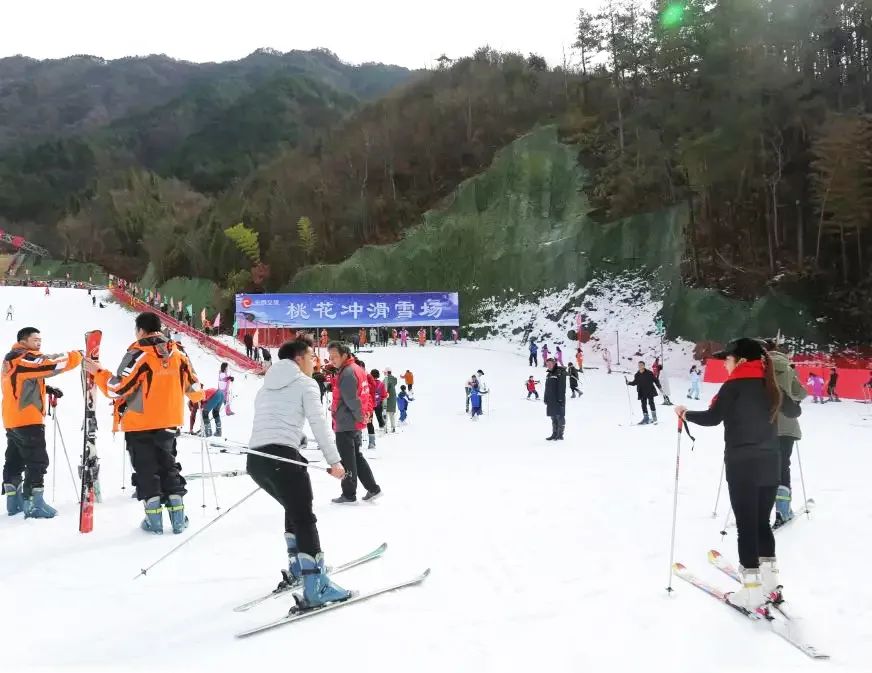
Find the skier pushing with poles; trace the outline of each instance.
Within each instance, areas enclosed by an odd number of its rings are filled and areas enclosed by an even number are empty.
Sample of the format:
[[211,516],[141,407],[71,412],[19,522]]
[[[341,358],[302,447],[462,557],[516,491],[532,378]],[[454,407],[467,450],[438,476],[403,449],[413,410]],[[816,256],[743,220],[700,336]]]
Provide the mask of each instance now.
[[[662,389],[659,379],[656,378],[652,371],[647,369],[644,362],[640,361],[638,364],[638,370],[634,377],[631,381],[624,380],[628,386],[633,386],[637,388],[638,398],[641,404],[643,414],[643,418],[638,425],[645,425],[652,422],[657,423],[658,420],[654,403],[654,398],[657,394],[657,389]],[[651,416],[649,418],[648,409],[650,408]]]
[[[329,475],[341,480],[346,476],[334,438],[327,425],[321,408],[318,385],[311,377],[314,369],[314,349],[312,339],[304,336],[286,343],[279,349],[277,362],[266,372],[263,386],[255,398],[255,412],[249,447],[263,453],[303,463],[307,462],[298,450],[305,437],[304,426],[307,421],[329,466]],[[284,534],[289,561],[288,578],[294,584],[304,585],[300,608],[315,608],[331,602],[347,600],[352,594],[334,583],[327,574],[315,515],[312,508],[313,494],[310,478],[305,467],[250,454],[247,459],[247,470],[255,482],[281,505],[285,512]]]
[[752,612],[765,613],[766,602],[782,600],[775,550],[775,540],[768,520],[775,501],[779,479],[777,416],[782,407],[782,396],[776,380],[772,359],[761,344],[754,339],[742,338],[730,342],[724,350],[713,356],[724,361],[728,377],[707,411],[689,411],[683,406],[677,406],[675,412],[682,420],[704,426],[724,424],[726,476],[730,498],[738,529],[738,547],[743,588],[726,596],[731,604]]

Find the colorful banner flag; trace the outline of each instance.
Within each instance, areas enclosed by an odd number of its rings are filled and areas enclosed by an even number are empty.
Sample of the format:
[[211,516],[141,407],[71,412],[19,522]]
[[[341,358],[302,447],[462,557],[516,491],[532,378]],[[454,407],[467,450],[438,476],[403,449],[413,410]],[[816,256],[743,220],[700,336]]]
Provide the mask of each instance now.
[[257,348],[259,345],[259,330],[255,327],[253,338],[253,347]]
[[206,311],[205,306],[201,311],[200,317],[201,321],[201,325],[204,326],[206,325],[207,319]]
[[190,304],[186,306],[186,312],[189,316],[193,317],[193,306],[194,305]]
[[178,311],[181,313],[183,310],[183,301],[181,300],[179,300],[178,305]]
[[218,312],[212,324],[212,326],[217,330],[220,326],[221,315],[220,312]]

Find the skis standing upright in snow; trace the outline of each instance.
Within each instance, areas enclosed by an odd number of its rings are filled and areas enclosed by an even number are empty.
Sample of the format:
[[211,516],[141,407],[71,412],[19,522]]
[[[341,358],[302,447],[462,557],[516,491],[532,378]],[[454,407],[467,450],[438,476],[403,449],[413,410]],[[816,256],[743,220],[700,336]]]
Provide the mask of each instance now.
[[[79,530],[82,534],[92,532],[93,526],[94,503],[99,500],[99,467],[96,449],[96,434],[97,426],[95,410],[94,392],[95,384],[93,375],[89,374],[83,366],[82,371],[82,380],[85,405],[85,411],[83,427],[83,446],[82,459],[79,469],[81,481],[81,490]],[[85,357],[95,361],[99,360],[99,351],[102,335],[101,330],[96,330],[85,333]]]

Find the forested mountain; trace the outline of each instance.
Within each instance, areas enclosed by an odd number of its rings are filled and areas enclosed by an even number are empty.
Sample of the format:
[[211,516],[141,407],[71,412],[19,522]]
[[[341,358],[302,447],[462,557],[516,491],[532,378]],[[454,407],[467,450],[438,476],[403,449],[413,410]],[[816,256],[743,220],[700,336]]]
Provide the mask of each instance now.
[[[465,179],[484,169],[499,148],[539,124],[556,121],[591,177],[585,189],[600,222],[679,205],[689,212],[686,281],[747,299],[772,289],[817,300],[828,309],[834,333],[856,336],[872,332],[872,116],[872,0],[604,0],[598,13],[579,12],[575,50],[560,67],[551,68],[538,56],[495,52],[488,48],[417,77],[388,66],[349,68],[327,52],[258,53],[233,64],[181,65],[169,75],[159,57],[140,91],[153,91],[145,109],[137,96],[105,113],[65,114],[62,128],[49,112],[67,109],[57,101],[77,99],[55,82],[52,105],[26,87],[25,69],[39,67],[14,58],[0,63],[0,89],[0,120],[18,111],[19,125],[33,135],[61,129],[68,135],[5,149],[0,160],[0,213],[22,230],[67,255],[96,260],[131,277],[153,262],[158,281],[176,274],[205,276],[230,289],[282,288],[304,265],[341,260],[363,245],[393,242]],[[92,71],[69,59],[44,66]],[[27,90],[34,105],[8,105]],[[135,60],[139,78],[147,59]]]

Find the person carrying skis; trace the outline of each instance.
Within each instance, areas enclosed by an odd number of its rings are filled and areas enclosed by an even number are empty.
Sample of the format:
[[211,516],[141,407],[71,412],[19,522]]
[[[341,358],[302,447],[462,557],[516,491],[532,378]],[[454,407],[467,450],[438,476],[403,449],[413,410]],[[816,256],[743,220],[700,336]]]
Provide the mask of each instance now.
[[[638,370],[632,381],[627,381],[625,376],[626,385],[637,387],[637,393],[643,412],[643,418],[638,425],[643,425],[658,421],[654,402],[654,398],[657,394],[657,389],[663,390],[659,381],[654,375],[652,371],[647,369],[643,361],[639,361],[638,366]],[[650,418],[648,411],[649,407],[651,414]]]
[[367,427],[372,413],[372,399],[369,389],[366,373],[357,363],[346,344],[339,342],[332,342],[328,347],[330,362],[338,371],[332,402],[333,427],[336,433],[336,444],[344,467],[349,476],[342,481],[342,494],[331,501],[336,504],[348,504],[357,502],[357,485],[359,479],[367,491],[363,498],[365,502],[380,497],[382,492],[366,459],[361,452],[362,437],[360,431]]
[[567,375],[571,392],[571,398],[581,397],[582,393],[579,388],[579,372],[571,361],[567,368]]
[[409,404],[412,399],[407,392],[406,385],[400,385],[400,391],[397,402],[400,414],[399,419],[400,423],[404,424],[407,418],[407,413]]
[[[792,451],[795,443],[802,438],[801,427],[797,416],[789,416],[779,409],[777,421],[778,450],[780,459],[780,475],[775,504],[776,516],[775,527],[782,525],[793,517],[791,506],[791,478],[790,467]],[[807,397],[808,393],[802,385],[795,370],[790,367],[790,362],[787,356],[778,350],[774,339],[765,343],[771,360],[775,378],[784,400],[784,405],[788,405],[792,402],[797,404]]]
[[529,366],[534,366],[538,367],[538,346],[535,341],[531,340],[529,346]]
[[482,396],[479,388],[479,384],[475,375],[473,375],[469,385],[469,398],[472,420],[476,420],[476,418],[482,415]]
[[687,394],[688,399],[692,398],[696,400],[700,400],[700,386],[702,375],[700,370],[697,365],[693,364],[689,371],[690,387]]
[[836,391],[838,380],[838,372],[836,367],[831,367],[829,380],[828,381],[827,388],[828,400],[831,402],[839,402],[841,401]]
[[724,425],[726,477],[730,499],[738,530],[738,549],[743,588],[725,597],[731,604],[751,612],[764,612],[767,600],[781,600],[781,589],[776,558],[775,541],[769,522],[770,513],[775,503],[779,476],[779,461],[777,431],[777,417],[782,405],[782,397],[776,378],[772,360],[758,340],[742,338],[732,341],[713,357],[724,361],[728,376],[707,411],[689,411],[682,405],[674,409],[680,419],[703,426]]
[[60,398],[61,393],[45,384],[44,380],[72,370],[82,362],[82,355],[78,350],[56,355],[41,354],[42,336],[36,327],[25,327],[17,332],[17,340],[5,357],[2,369],[2,412],[7,442],[2,478],[7,512],[11,516],[23,511],[25,518],[52,518],[58,512],[44,501],[44,477],[49,465],[49,457],[46,448],[44,420],[47,409],[46,393]]
[[[256,395],[252,430],[248,446],[260,452],[303,463],[308,462],[299,451],[305,439],[304,426],[308,421],[332,477],[342,480],[345,474],[338,449],[322,413],[317,385],[312,378],[315,353],[311,337],[299,337],[282,345],[278,353],[278,361],[265,373],[263,386]],[[284,535],[289,563],[286,583],[296,586],[302,584],[302,608],[313,608],[329,603],[348,599],[352,594],[334,583],[328,576],[313,507],[313,492],[310,477],[305,467],[250,454],[247,458],[247,472],[259,486],[284,508]]]
[[536,387],[541,382],[533,379],[535,378],[531,374],[525,384],[527,392],[527,400],[529,400],[531,396],[535,396],[535,400],[539,400],[539,394]]
[[566,372],[564,368],[557,366],[555,358],[549,358],[546,362],[547,373],[544,392],[544,402],[546,406],[546,415],[550,417],[552,422],[552,433],[545,441],[563,440],[565,427],[565,412]]
[[145,532],[163,534],[162,503],[166,506],[174,534],[180,534],[187,526],[183,498],[187,491],[174,454],[176,431],[184,422],[184,395],[197,404],[203,400],[204,394],[189,358],[179,346],[162,335],[160,319],[154,312],[144,312],[135,317],[136,341],[130,345],[114,376],[93,360],[85,359],[83,365],[94,377],[95,384],[110,399],[119,399],[120,427],[125,432],[125,441],[136,475],[136,496],[143,502],[146,516],[140,526]]
[[397,378],[393,376],[391,368],[385,368],[385,376],[384,385],[387,392],[385,400],[385,410],[387,417],[385,427],[385,433],[387,433],[387,425],[390,424],[392,433],[396,432],[397,395],[397,386],[398,382]]
[[[229,362],[222,362],[220,366],[218,379],[219,383],[218,387],[222,394],[222,399],[225,405],[225,414],[229,416],[235,415],[230,406],[231,396],[230,390],[231,384],[235,379],[228,371],[229,366]],[[216,425],[220,424],[220,420],[216,420]]]
[[822,376],[814,372],[811,372],[808,379],[807,384],[812,388],[813,402],[816,403],[823,403],[824,381]]

